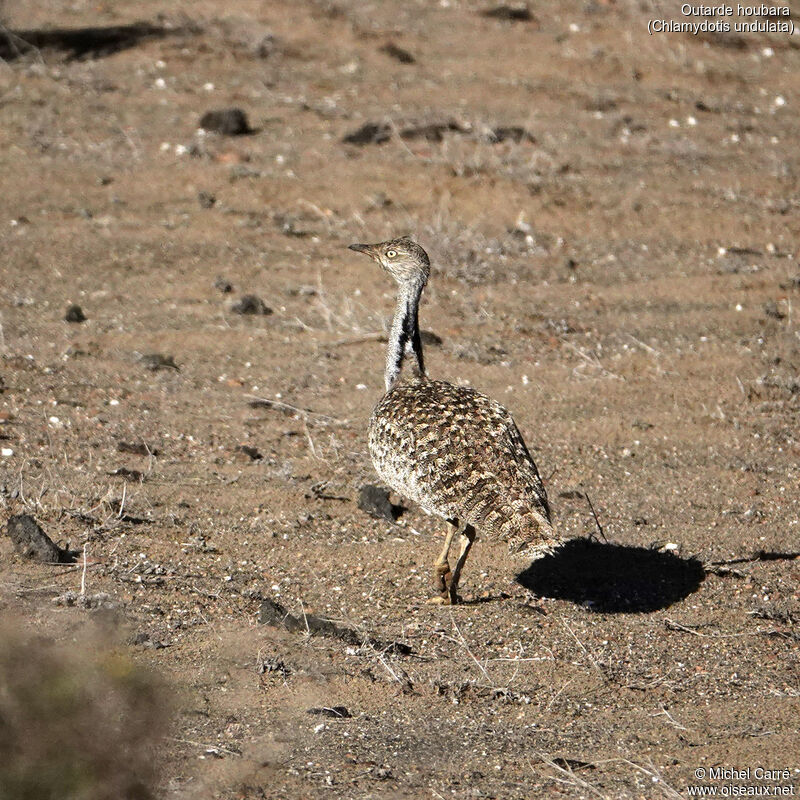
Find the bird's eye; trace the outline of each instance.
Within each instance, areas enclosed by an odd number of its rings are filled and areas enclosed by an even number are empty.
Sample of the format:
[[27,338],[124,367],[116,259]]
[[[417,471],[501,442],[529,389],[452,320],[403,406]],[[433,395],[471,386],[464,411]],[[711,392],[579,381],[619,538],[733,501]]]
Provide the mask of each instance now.
[[395,258],[397,255],[397,251],[393,249],[391,249],[386,251],[386,256],[389,258]]

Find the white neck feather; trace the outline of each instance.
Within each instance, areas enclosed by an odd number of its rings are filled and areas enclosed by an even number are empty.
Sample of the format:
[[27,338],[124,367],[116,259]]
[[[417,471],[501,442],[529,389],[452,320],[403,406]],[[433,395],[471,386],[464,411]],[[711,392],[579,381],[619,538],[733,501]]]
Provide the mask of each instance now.
[[423,355],[418,323],[418,310],[421,294],[425,284],[424,281],[401,284],[398,292],[396,306],[388,342],[385,375],[385,384],[387,392],[393,387],[401,376],[405,358],[410,355],[413,359],[412,368],[417,377],[425,377]]

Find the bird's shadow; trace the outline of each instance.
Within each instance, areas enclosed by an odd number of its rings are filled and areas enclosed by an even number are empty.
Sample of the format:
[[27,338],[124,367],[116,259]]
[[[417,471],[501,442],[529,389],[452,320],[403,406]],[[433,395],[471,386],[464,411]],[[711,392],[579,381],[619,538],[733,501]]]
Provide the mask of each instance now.
[[634,546],[599,542],[595,540],[577,538],[569,541],[553,553],[537,560],[515,577],[518,583],[538,596],[572,601],[595,611],[605,613],[643,613],[665,608],[695,592],[705,577],[704,565],[695,558],[682,558],[672,553]]

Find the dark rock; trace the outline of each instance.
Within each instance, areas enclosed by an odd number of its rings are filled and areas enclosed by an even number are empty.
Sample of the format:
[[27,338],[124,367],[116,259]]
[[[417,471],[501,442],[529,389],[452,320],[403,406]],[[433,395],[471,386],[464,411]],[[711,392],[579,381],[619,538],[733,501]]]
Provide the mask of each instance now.
[[202,209],[210,209],[215,205],[216,201],[216,197],[212,193],[205,191],[200,191],[198,194],[198,201]]
[[122,467],[107,473],[109,476],[121,477],[130,482],[143,482],[145,476],[141,471],[129,469],[124,467]]
[[270,599],[266,599],[262,601],[259,611],[258,622],[262,625],[268,625],[272,627],[286,627],[290,630],[292,629],[284,624],[293,617],[287,612],[285,608],[278,603]]
[[65,593],[52,599],[53,604],[60,606],[77,607],[88,609],[98,609],[103,608],[111,610],[118,608],[118,603],[112,600],[108,593],[102,592],[91,594],[82,594],[73,590],[70,590]]
[[441,346],[443,342],[442,338],[432,331],[422,330],[420,336],[422,344],[428,346]]
[[[326,491],[330,481],[324,480],[311,485],[310,492],[306,494],[306,498],[312,498],[325,501],[332,500],[344,502],[348,502],[350,498],[346,496],[333,493]],[[289,435],[296,435],[296,431],[289,431]]]
[[0,60],[12,61],[31,51],[56,51],[64,53],[68,60],[90,57],[95,58],[106,56],[136,46],[147,39],[160,38],[177,34],[180,29],[176,28],[170,29],[141,22],[117,26],[13,30],[0,29]]
[[145,631],[140,631],[131,640],[131,644],[135,646],[140,646],[149,649],[155,649],[155,650],[167,648],[171,645],[153,637],[151,634]]
[[384,192],[380,191],[373,194],[369,199],[368,209],[380,209],[389,207],[393,205],[393,202]]
[[722,109],[718,105],[714,104],[709,104],[708,102],[701,100],[697,100],[695,103],[695,109],[702,112],[713,113],[719,113]]
[[[399,136],[405,140],[423,140],[434,143],[442,142],[447,133],[476,136],[478,132],[468,125],[461,124],[455,118],[446,121],[418,124],[407,124],[398,130]],[[394,128],[388,123],[368,122],[342,139],[344,143],[362,146],[372,144],[382,144],[391,138]],[[521,126],[501,126],[480,131],[480,135],[492,143],[498,143],[506,141],[535,143],[535,138],[528,130]]]
[[264,599],[260,605],[258,621],[261,624],[309,635],[318,635],[336,638],[350,645],[360,646],[367,644],[376,650],[397,655],[410,655],[414,652],[410,646],[402,642],[386,642],[366,637],[354,629],[339,625],[327,619],[319,617],[313,614],[305,613],[301,616],[296,616],[290,613],[279,603],[270,599]]
[[204,130],[230,136],[245,135],[254,132],[249,123],[246,113],[241,108],[231,108],[227,109],[213,110],[207,112],[201,117],[200,126]]
[[445,133],[469,133],[470,129],[451,119],[445,122],[432,123],[428,124],[408,126],[404,128],[400,131],[401,138],[408,140],[419,139],[423,139],[430,142],[442,142]]
[[[441,142],[445,132],[465,133],[469,131],[453,119],[446,122],[415,125],[408,125],[399,131],[400,137],[407,140],[422,139],[432,142]],[[342,141],[349,144],[363,145],[374,144],[381,144],[389,140],[392,134],[392,127],[387,123],[380,123],[370,122],[365,124],[360,128],[344,137]]]
[[535,138],[524,127],[518,126],[506,126],[492,129],[489,134],[489,140],[493,143],[498,143],[506,141],[512,141],[516,143],[524,141],[535,143]]
[[117,450],[120,452],[144,456],[156,456],[160,453],[158,449],[143,442],[137,442],[133,443],[122,441],[117,442]]
[[282,605],[270,599],[264,599],[259,610],[259,624],[264,624],[284,629],[290,632],[301,632],[338,638],[353,644],[360,644],[362,640],[356,633],[348,628],[342,628],[331,621],[312,614],[304,614],[300,616],[291,615]]
[[403,64],[412,64],[416,62],[416,60],[412,54],[406,50],[398,46],[391,42],[389,42],[380,48],[380,51],[386,54]]
[[369,144],[381,144],[387,141],[391,138],[391,128],[388,124],[382,123],[371,123],[367,122],[355,131],[345,136],[342,141],[347,144],[352,144],[361,146]]
[[785,320],[786,314],[780,310],[776,302],[774,301],[768,301],[764,306],[764,311],[765,315],[774,319],[779,320]]
[[287,665],[282,659],[276,657],[274,658],[268,658],[261,660],[257,667],[257,672],[261,674],[277,673],[284,679],[288,678],[293,672],[292,668]]
[[281,44],[280,40],[274,34],[266,33],[257,43],[254,48],[254,54],[260,58],[268,58],[277,52]]
[[268,315],[273,313],[271,308],[268,307],[258,296],[250,294],[251,295],[245,295],[236,303],[232,304],[230,310],[234,313],[245,315]]
[[214,282],[213,287],[223,293],[231,293],[233,290],[233,284],[229,281],[221,276],[217,276]]
[[236,448],[237,452],[242,453],[247,456],[254,461],[263,459],[263,455],[254,447],[247,445],[240,445]]
[[333,718],[350,718],[353,716],[345,706],[335,706],[333,707],[315,707],[307,709],[306,713],[316,716],[319,716]]
[[762,256],[763,252],[754,248],[748,247],[740,247],[732,246],[727,248],[727,253],[732,255],[747,256]]
[[73,563],[76,555],[70,551],[63,550],[56,545],[42,529],[33,517],[26,514],[12,516],[8,521],[6,530],[17,552],[24,557],[44,563]]
[[359,495],[358,506],[362,510],[374,517],[395,522],[402,512],[402,507],[391,503],[389,497],[389,492],[385,488],[370,484],[361,487]]
[[139,361],[148,369],[152,371],[157,371],[161,369],[170,369],[179,370],[179,366],[176,364],[172,355],[165,355],[160,353],[142,354]]
[[501,5],[494,8],[482,11],[481,15],[485,17],[490,18],[508,21],[524,21],[528,22],[533,21],[534,18],[527,4],[517,6]]
[[82,323],[87,319],[82,309],[79,305],[73,304],[68,307],[64,319],[70,323]]

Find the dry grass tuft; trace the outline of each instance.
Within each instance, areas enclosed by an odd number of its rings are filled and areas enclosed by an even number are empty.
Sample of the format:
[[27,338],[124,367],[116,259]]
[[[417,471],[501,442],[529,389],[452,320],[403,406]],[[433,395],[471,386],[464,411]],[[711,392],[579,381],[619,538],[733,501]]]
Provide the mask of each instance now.
[[532,258],[547,255],[551,242],[524,227],[516,227],[487,236],[475,225],[467,225],[442,210],[429,223],[420,223],[418,229],[422,240],[431,244],[431,254],[435,264],[450,277],[469,285],[475,285],[491,283],[506,279],[515,280],[529,273],[532,268]]
[[46,639],[7,625],[0,629],[0,799],[7,800],[144,800],[153,797],[157,773],[154,754],[166,725],[165,698],[160,682],[123,655],[89,641],[77,650],[58,647]]

